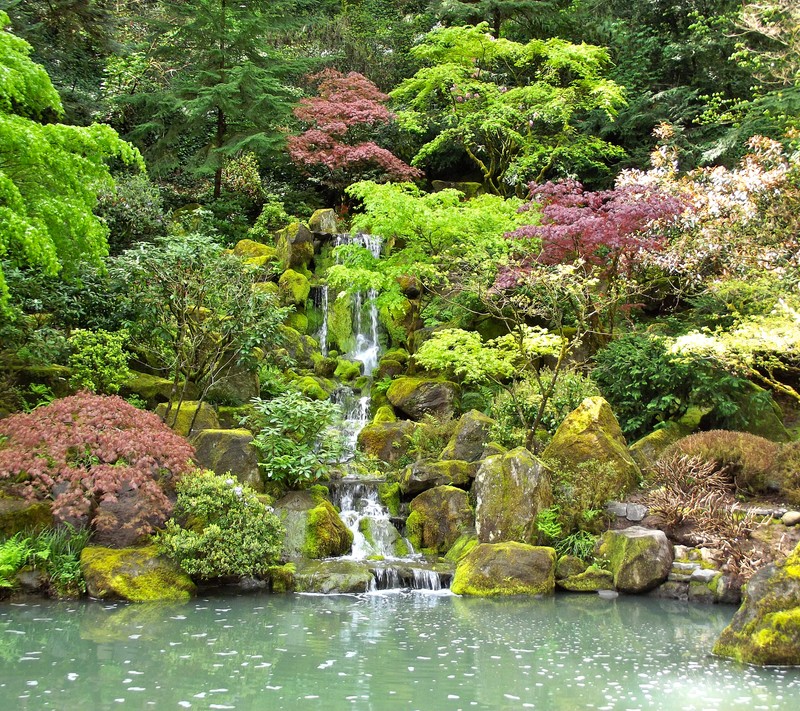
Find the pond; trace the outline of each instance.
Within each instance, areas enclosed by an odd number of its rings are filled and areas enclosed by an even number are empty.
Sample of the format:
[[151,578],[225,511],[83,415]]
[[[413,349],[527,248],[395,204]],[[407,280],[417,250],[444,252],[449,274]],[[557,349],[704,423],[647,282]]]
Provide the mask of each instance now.
[[732,616],[734,607],[705,607],[641,598],[602,599],[597,596],[557,596],[547,599],[474,599],[441,593],[389,592],[354,596],[258,595],[197,599],[183,605],[28,602],[0,606],[0,708],[17,709],[344,709],[579,709],[795,709],[800,693],[800,669],[756,669],[709,656],[713,641]]

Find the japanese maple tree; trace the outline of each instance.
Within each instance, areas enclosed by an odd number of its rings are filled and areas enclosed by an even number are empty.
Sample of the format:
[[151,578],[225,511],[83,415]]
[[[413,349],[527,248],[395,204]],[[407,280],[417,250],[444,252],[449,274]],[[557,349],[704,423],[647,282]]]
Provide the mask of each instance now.
[[[136,533],[151,533],[153,526],[163,524],[173,507],[167,494],[170,482],[191,469],[194,450],[190,444],[163,424],[158,416],[138,409],[116,396],[101,396],[83,392],[57,400],[28,414],[16,414],[0,421],[0,484],[30,499],[51,500],[53,513],[57,519],[91,523],[96,530],[107,532],[123,526]],[[113,504],[120,494],[136,491],[135,504],[125,521],[121,521],[100,503]]]
[[294,115],[308,127],[302,134],[288,138],[289,155],[307,174],[317,178],[321,183],[339,191],[357,179],[383,179],[403,181],[413,180],[422,176],[422,172],[408,165],[388,150],[378,145],[372,138],[377,127],[387,124],[395,118],[385,105],[388,99],[369,79],[356,72],[345,74],[330,68],[308,78],[317,85],[317,96],[302,99],[294,110]]

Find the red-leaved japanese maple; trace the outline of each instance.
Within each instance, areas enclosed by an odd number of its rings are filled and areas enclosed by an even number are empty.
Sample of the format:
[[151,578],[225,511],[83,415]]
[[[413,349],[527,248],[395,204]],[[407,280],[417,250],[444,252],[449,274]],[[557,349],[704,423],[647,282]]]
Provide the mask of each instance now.
[[[0,481],[7,490],[30,499],[51,500],[53,513],[57,520],[67,520],[90,524],[103,534],[120,527],[140,535],[151,532],[153,525],[160,525],[171,513],[172,505],[167,493],[177,477],[192,469],[193,446],[168,428],[155,414],[139,410],[120,398],[82,392],[72,396],[57,400],[28,414],[16,414],[0,421]],[[123,521],[113,513],[118,496],[124,494],[131,501]]]
[[294,110],[294,115],[308,127],[303,133],[288,139],[289,156],[309,174],[318,176],[321,182],[339,190],[357,178],[378,177],[393,180],[412,180],[421,177],[422,173],[404,162],[389,151],[368,138],[376,126],[388,124],[394,117],[385,105],[389,97],[380,91],[376,85],[359,73],[351,72],[346,75],[330,68],[308,78],[316,84],[318,96],[302,99]]

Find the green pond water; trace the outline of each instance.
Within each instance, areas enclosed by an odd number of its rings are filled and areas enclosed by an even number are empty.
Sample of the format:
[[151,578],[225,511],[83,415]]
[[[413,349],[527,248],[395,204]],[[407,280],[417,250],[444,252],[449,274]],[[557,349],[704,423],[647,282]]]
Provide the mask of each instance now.
[[27,602],[0,605],[0,709],[351,709],[580,709],[800,709],[800,669],[758,669],[711,657],[708,650],[735,610],[731,607],[706,607],[639,598],[602,599],[597,596],[558,596],[548,599],[468,599],[444,594],[394,592],[353,596],[258,595],[199,599],[180,605]]

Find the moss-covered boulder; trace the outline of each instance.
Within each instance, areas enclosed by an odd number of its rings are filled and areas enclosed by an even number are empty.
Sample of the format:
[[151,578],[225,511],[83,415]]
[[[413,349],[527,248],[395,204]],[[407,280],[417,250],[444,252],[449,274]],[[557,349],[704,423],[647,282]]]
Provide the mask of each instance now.
[[284,269],[301,267],[307,265],[314,256],[313,235],[309,228],[302,222],[294,222],[275,233],[277,257]]
[[359,361],[355,361],[344,358],[338,358],[336,368],[334,372],[334,378],[344,383],[350,382],[358,378],[361,374],[363,364]]
[[457,563],[462,558],[475,548],[479,543],[477,536],[473,530],[462,534],[452,545],[445,555],[445,558],[453,563]]
[[378,485],[378,498],[382,505],[389,511],[390,515],[396,517],[400,515],[400,494],[401,490],[398,482],[385,482]]
[[299,368],[313,369],[314,365],[314,359],[320,355],[318,342],[310,336],[303,334],[292,328],[284,324],[279,327],[280,343],[285,354],[296,363]]
[[248,429],[207,429],[198,433],[192,441],[196,451],[195,458],[201,468],[211,470],[220,475],[230,474],[240,482],[249,486],[258,491],[263,491],[263,483],[258,464],[258,453],[252,445],[253,435]]
[[397,421],[397,417],[391,405],[382,405],[376,411],[372,423],[377,424]]
[[275,247],[260,243],[250,239],[243,239],[236,243],[233,249],[233,254],[245,259],[254,259],[265,258],[268,260],[274,260],[276,257],[276,251]]
[[595,592],[602,590],[613,589],[614,585],[613,578],[613,574],[609,571],[593,565],[586,568],[583,572],[564,577],[556,580],[557,586],[565,590],[572,592]]
[[491,429],[495,421],[477,410],[471,410],[463,415],[458,421],[452,436],[439,457],[444,460],[463,460],[471,462],[480,459],[485,446],[489,439]]
[[219,374],[216,382],[209,387],[206,397],[209,402],[231,406],[241,406],[247,404],[254,398],[260,396],[260,383],[257,372],[251,368],[235,362],[235,356],[230,355],[231,365],[223,369]]
[[289,306],[303,307],[310,294],[310,282],[304,275],[292,269],[287,269],[280,277],[278,281],[279,294],[282,304]]
[[289,560],[304,558],[316,559],[346,555],[351,549],[353,535],[347,528],[330,502],[313,492],[307,491],[291,492],[275,503],[274,510],[284,524],[285,532],[282,550],[282,559]]
[[339,233],[338,219],[335,210],[329,208],[315,210],[309,219],[308,224],[310,231],[314,233],[331,235]]
[[452,592],[459,595],[489,596],[512,595],[544,595],[553,593],[555,586],[555,575],[556,553],[553,548],[532,546],[516,542],[505,542],[494,544],[481,543],[475,547],[458,562],[451,586]]
[[669,446],[673,444],[683,437],[688,436],[698,428],[703,417],[710,412],[712,408],[702,408],[692,405],[682,417],[677,420],[670,420],[666,422],[659,428],[642,437],[629,447],[629,452],[642,471],[649,470]]
[[573,555],[563,555],[557,561],[555,574],[557,581],[569,577],[582,573],[588,568],[588,564],[581,559]]
[[463,193],[465,199],[470,199],[486,193],[482,183],[473,181],[454,181],[434,180],[430,183],[435,193],[445,189],[454,189]]
[[195,585],[186,573],[175,563],[167,558],[159,556],[155,546],[139,548],[114,549],[92,546],[82,550],[80,561],[81,569],[85,579],[88,593],[91,597],[103,599],[121,599],[135,602],[179,600],[188,600],[196,591]]
[[316,593],[331,594],[363,593],[369,590],[374,580],[373,576],[366,564],[353,561],[322,561],[302,560],[297,562],[293,578],[295,591]]
[[770,392],[751,382],[746,382],[745,388],[732,396],[739,409],[727,419],[717,419],[714,424],[723,429],[737,430],[759,436],[775,442],[788,442],[792,438],[783,423],[783,414],[780,407],[774,401]]
[[639,593],[651,590],[666,580],[673,564],[673,548],[663,531],[634,526],[621,530],[606,531],[596,545],[595,557],[608,561],[608,567],[613,575],[614,587],[621,592],[630,593]]
[[[137,396],[144,400],[148,408],[155,409],[159,403],[168,402],[173,395],[173,389],[174,385],[172,380],[149,374],[135,371],[131,371],[129,376],[121,386],[119,394],[123,397]],[[187,383],[184,389],[183,383],[178,387],[184,391],[184,396],[189,400],[195,400],[199,395],[199,389],[192,383]]]
[[413,499],[409,506],[411,512],[406,523],[406,535],[416,551],[428,554],[445,554],[463,533],[474,529],[474,515],[465,491],[451,486],[439,486],[424,492]]
[[358,433],[357,443],[358,449],[367,455],[381,460],[388,463],[394,463],[407,453],[410,447],[410,437],[416,427],[415,423],[408,421],[398,421],[369,424]]
[[479,539],[482,543],[497,543],[505,541],[514,541],[530,544],[536,542],[538,534],[535,521],[539,512],[553,504],[550,472],[546,466],[525,448],[520,447],[501,455],[489,457],[482,461],[477,473],[473,490],[476,502],[476,527]]
[[306,334],[308,332],[309,320],[306,314],[301,311],[295,310],[288,314],[285,320],[286,325],[302,334]]
[[559,471],[567,486],[573,490],[573,498],[585,509],[602,508],[607,500],[621,498],[638,484],[642,473],[629,453],[621,429],[608,404],[602,397],[591,397],[585,399],[578,408],[569,414],[558,428],[552,440],[542,454],[542,459],[552,468]]
[[477,465],[461,460],[433,461],[423,460],[414,463],[405,469],[400,480],[400,486],[404,496],[413,496],[433,487],[442,486],[452,486],[467,489],[475,476]]
[[328,340],[331,347],[337,347],[340,352],[350,352],[355,345],[355,339],[353,335],[353,317],[351,299],[348,294],[344,293],[337,296],[330,307],[328,319]]
[[313,400],[325,400],[329,398],[333,389],[334,385],[331,381],[323,378],[308,375],[297,378],[293,382],[294,386],[303,394],[307,397]]
[[6,497],[0,497],[0,540],[9,538],[19,532],[37,531],[53,527],[54,520],[49,503],[43,502],[33,502],[25,499]]
[[427,414],[443,420],[450,419],[459,408],[460,388],[456,383],[444,380],[410,377],[401,377],[392,382],[385,394],[392,405],[412,419],[419,421]]
[[190,401],[184,401],[178,404],[161,403],[155,410],[156,414],[173,430],[184,437],[190,437],[205,429],[220,429],[219,422],[214,408],[206,402]]
[[800,665],[800,546],[799,544],[785,561],[763,567],[748,582],[743,601],[728,627],[723,630],[713,649],[714,654],[735,659],[740,662],[763,665]]
[[375,379],[379,381],[387,378],[392,379],[400,376],[404,374],[406,369],[404,365],[397,361],[389,359],[381,359],[377,368],[374,374]]

